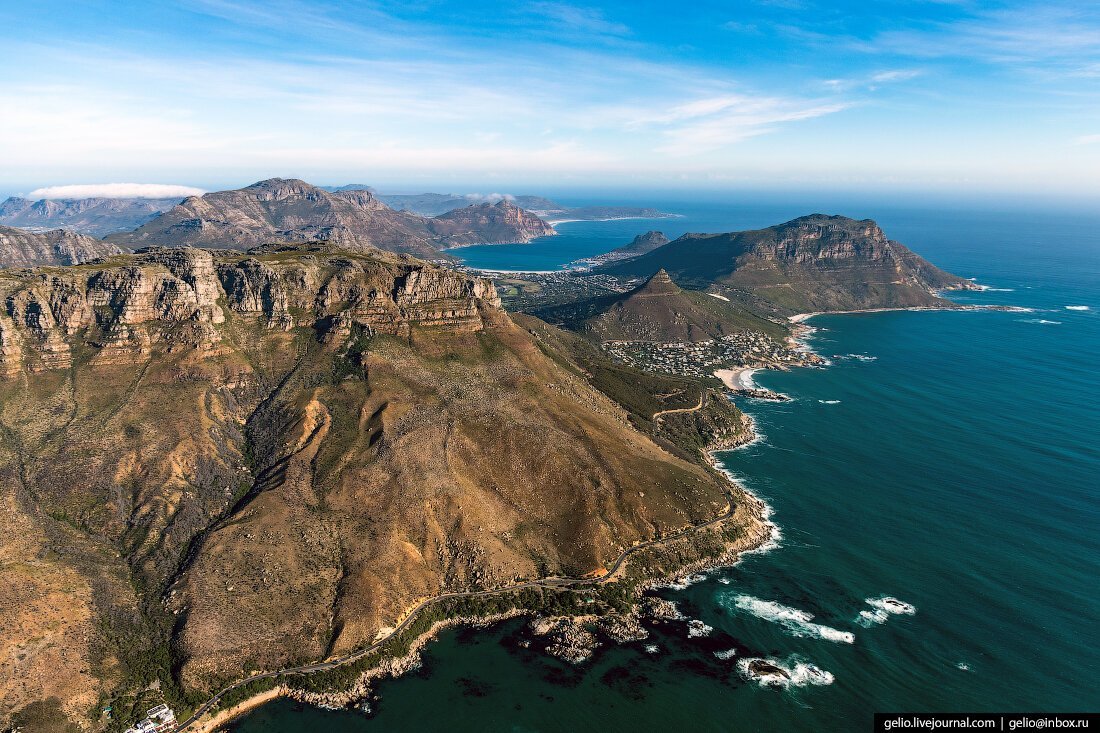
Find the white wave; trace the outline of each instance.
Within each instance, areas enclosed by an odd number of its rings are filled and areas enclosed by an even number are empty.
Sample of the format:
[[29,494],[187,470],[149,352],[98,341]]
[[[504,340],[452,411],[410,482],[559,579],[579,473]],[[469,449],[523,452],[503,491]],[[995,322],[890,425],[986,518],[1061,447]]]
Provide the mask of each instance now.
[[737,652],[736,648],[731,648],[731,649],[713,652],[715,657],[721,660],[726,660],[735,657]]
[[718,582],[724,585],[729,585],[732,581],[728,578],[726,578],[722,577],[717,579]]
[[[812,685],[830,685],[836,680],[833,674],[797,657],[793,656],[782,662],[772,658],[747,658],[740,661],[737,666],[742,675],[751,680],[757,681],[763,686],[768,686],[785,688]],[[762,670],[758,667],[753,671],[754,662],[766,664],[769,668]]]
[[1013,288],[999,288],[986,285],[979,285],[978,288],[979,290],[987,292],[1013,292],[1016,290]]
[[839,404],[842,402],[839,400],[818,400],[818,402],[822,404],[831,405]]
[[879,357],[871,355],[856,353],[851,353],[847,354],[834,354],[833,357],[837,359],[848,359],[869,362],[876,361]]
[[777,602],[760,599],[749,595],[738,595],[733,599],[736,607],[762,619],[777,623],[793,636],[818,638],[839,643],[853,644],[856,636],[852,633],[812,622],[814,615],[806,611],[786,606]]
[[889,618],[890,614],[884,611],[877,609],[860,611],[856,619],[856,623],[868,628],[874,625],[885,623]]
[[644,648],[645,651],[650,654],[654,654],[659,653],[660,649],[656,644],[647,644]]
[[1016,318],[1017,322],[1038,324],[1047,325],[1060,325],[1063,323],[1061,321],[1057,321],[1039,318],[1034,318],[1032,319],[1017,319]]
[[865,599],[865,602],[873,608],[892,615],[914,615],[917,611],[916,607],[910,604],[890,596],[881,596],[883,597]]
[[699,573],[685,576],[652,586],[659,588],[666,588],[679,591],[684,590],[691,586],[707,579],[706,575]]
[[697,619],[693,619],[688,622],[688,636],[693,638],[709,636],[713,630],[713,628],[702,621]]
[[1066,310],[1079,311],[1086,311],[1090,310],[1090,306],[1086,305],[1068,305],[1064,307]]
[[962,661],[956,663],[955,667],[963,671],[970,671],[970,666],[966,663]]

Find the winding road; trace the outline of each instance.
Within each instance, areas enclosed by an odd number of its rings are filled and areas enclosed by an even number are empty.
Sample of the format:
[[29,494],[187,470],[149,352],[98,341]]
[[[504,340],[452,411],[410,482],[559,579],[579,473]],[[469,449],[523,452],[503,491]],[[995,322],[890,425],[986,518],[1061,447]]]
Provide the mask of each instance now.
[[[553,577],[528,581],[492,590],[447,593],[424,600],[412,608],[404,619],[384,638],[351,654],[321,662],[252,675],[224,688],[198,708],[192,715],[177,726],[175,733],[186,730],[218,704],[223,696],[245,685],[257,681],[290,675],[308,674],[333,669],[355,661],[379,649],[406,629],[426,607],[442,601],[459,598],[484,597],[509,593],[527,588],[540,587],[553,589],[585,584],[603,584],[612,579],[630,555],[647,548],[674,541],[688,534],[717,524],[731,517],[736,509],[731,492],[726,491],[727,507],[723,513],[706,522],[685,528],[665,537],[645,541],[626,549],[603,575],[595,577],[571,578],[557,578]],[[696,407],[664,412],[690,411]]]
[[667,414],[677,413],[692,412],[696,411],[702,408],[707,390],[704,387],[701,391],[698,403],[694,407],[669,409],[655,412],[650,419],[655,421],[660,417]]

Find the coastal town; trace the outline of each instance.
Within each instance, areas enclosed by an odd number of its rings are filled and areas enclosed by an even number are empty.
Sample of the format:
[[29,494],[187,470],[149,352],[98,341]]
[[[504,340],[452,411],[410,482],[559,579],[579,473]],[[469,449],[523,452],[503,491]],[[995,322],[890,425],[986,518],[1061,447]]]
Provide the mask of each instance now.
[[601,346],[609,356],[630,366],[645,370],[699,378],[710,377],[716,369],[730,367],[783,368],[821,365],[822,358],[811,352],[792,348],[756,331],[743,331],[716,339],[694,342],[608,341]]

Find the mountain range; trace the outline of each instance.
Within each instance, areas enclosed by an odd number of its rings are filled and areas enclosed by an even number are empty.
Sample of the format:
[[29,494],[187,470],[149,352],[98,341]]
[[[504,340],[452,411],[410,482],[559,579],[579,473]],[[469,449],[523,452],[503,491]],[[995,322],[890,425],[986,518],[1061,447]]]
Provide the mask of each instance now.
[[366,190],[356,189],[330,192],[296,179],[269,179],[238,190],[222,191],[190,198],[131,232],[112,234],[107,241],[129,248],[150,244],[244,249],[268,243],[300,243],[308,241],[324,241],[346,249],[359,250],[372,247],[424,257],[437,257],[442,249],[466,244],[525,242],[537,236],[553,235],[553,229],[539,218],[506,201],[472,205],[433,219],[391,209]]
[[0,225],[38,230],[65,229],[98,237],[135,228],[179,203],[181,199],[111,198],[92,198],[63,200],[45,199],[34,201],[24,198],[12,197],[0,203]]

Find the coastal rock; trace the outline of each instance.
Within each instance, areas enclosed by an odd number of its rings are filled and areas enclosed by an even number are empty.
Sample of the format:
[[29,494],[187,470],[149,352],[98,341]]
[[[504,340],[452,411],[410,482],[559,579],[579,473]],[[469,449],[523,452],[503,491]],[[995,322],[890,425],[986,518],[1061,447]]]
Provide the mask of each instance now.
[[627,614],[611,613],[600,618],[598,624],[599,631],[616,643],[620,644],[643,640],[649,637],[649,631],[641,625],[639,616],[634,613]]
[[558,617],[554,618],[538,618],[532,621],[529,627],[536,636],[545,636],[549,642],[544,648],[548,654],[573,664],[579,664],[588,660],[599,645],[595,635],[588,629],[584,621],[569,617]]
[[685,618],[674,602],[655,596],[647,596],[643,599],[641,607],[643,614],[649,618],[657,620],[681,620]]

